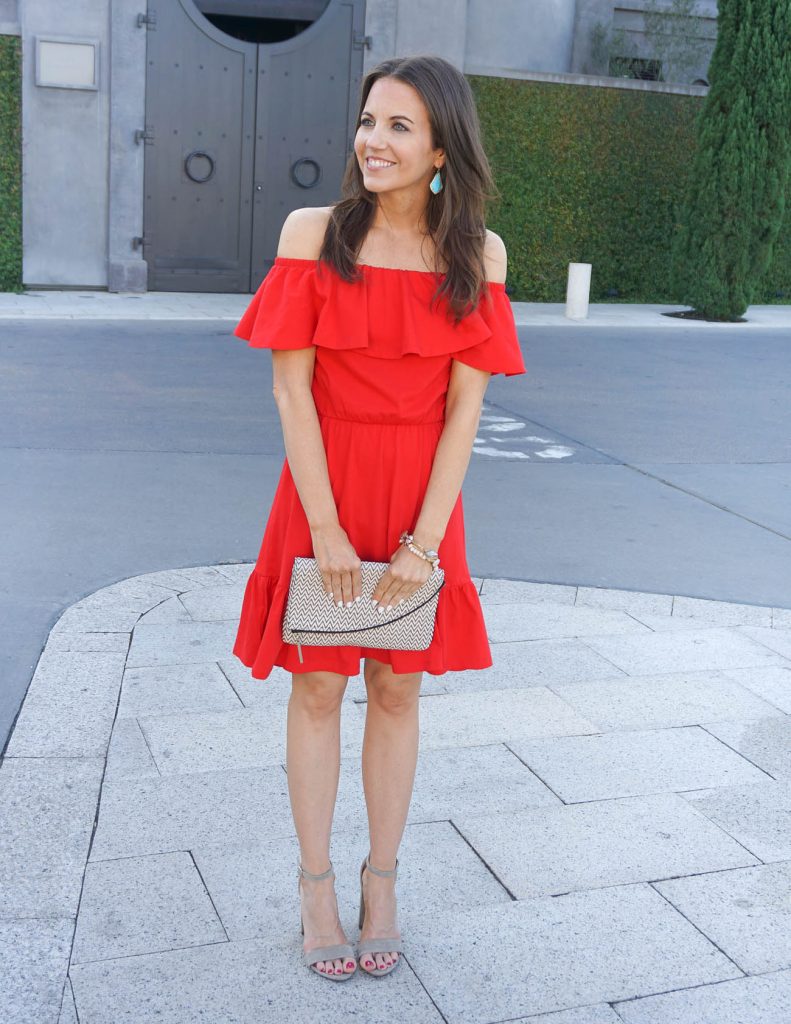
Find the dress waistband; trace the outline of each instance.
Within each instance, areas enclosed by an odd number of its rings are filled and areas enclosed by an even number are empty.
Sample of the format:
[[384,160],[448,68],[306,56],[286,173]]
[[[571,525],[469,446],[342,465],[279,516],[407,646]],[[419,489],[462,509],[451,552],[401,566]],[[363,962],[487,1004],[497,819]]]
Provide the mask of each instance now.
[[434,426],[437,424],[444,424],[444,418],[435,420],[405,421],[387,421],[364,419],[353,419],[349,417],[342,417],[321,411],[317,409],[317,414],[320,419],[331,419],[363,425],[390,426],[401,427],[415,427]]

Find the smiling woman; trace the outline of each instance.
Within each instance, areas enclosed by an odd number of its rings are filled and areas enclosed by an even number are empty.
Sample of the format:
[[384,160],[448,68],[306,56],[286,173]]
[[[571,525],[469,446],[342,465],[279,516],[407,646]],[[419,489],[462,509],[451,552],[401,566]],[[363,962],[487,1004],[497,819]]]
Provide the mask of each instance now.
[[[363,777],[370,827],[370,849],[361,867],[360,968],[381,977],[400,963],[401,938],[394,926],[396,857],[409,806],[418,749],[418,703],[423,672],[486,669],[492,660],[481,603],[467,563],[461,489],[478,427],[484,396],[491,374],[519,375],[526,372],[505,284],[507,260],[503,241],[484,225],[483,200],[492,184],[470,88],[462,73],[440,57],[420,56],[386,61],[369,73],[363,84],[358,126],[339,201],[331,207],[294,210],[283,225],[276,260],[234,332],[254,347],[273,349],[273,389],[282,425],[286,456],[256,564],[245,589],[234,653],[262,680],[278,665],[292,673],[286,773],[300,847],[299,875],[304,927],[304,964],[333,980],[346,980],[356,968],[336,910],[329,859],[329,837],[339,773],[339,714],[347,680],[363,667],[367,695]],[[424,649],[391,649],[357,643],[303,646],[301,654],[283,638],[283,623],[295,557],[315,558],[326,597],[342,610],[370,597],[383,614],[417,592],[440,563],[444,571],[431,640]],[[371,595],[362,593],[361,561],[381,562],[386,566]]]
[[486,280],[505,281],[506,252],[499,239],[485,228],[485,202],[499,197],[480,138],[480,126],[474,99],[465,76],[454,67],[452,75],[441,70],[442,58],[424,58],[419,73],[417,59],[385,61],[367,75],[357,119],[353,158],[348,163],[342,186],[343,199],[332,208],[332,218],[320,255],[345,279],[352,280],[362,252],[367,262],[446,274],[436,293],[445,296],[456,322],[478,306]]

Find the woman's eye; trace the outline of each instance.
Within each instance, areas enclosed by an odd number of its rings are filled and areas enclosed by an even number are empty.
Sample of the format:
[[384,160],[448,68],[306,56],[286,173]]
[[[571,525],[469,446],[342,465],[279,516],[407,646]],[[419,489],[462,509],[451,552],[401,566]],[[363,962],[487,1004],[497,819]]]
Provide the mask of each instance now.
[[[360,123],[361,126],[365,126],[365,125],[372,120],[370,118],[362,117]],[[403,123],[399,122],[395,122],[393,127],[402,127],[405,131],[409,131]]]

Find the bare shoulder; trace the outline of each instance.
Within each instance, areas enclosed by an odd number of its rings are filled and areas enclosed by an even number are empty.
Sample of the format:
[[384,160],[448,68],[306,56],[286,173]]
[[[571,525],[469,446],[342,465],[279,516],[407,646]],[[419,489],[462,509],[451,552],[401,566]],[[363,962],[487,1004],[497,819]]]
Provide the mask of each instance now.
[[500,236],[491,230],[487,229],[487,236],[484,249],[484,258],[487,280],[491,282],[504,283],[506,279],[507,269],[507,254],[505,246]]
[[282,227],[277,252],[277,256],[302,259],[317,259],[323,242],[324,236],[330,216],[330,207],[308,207],[293,210],[287,216]]

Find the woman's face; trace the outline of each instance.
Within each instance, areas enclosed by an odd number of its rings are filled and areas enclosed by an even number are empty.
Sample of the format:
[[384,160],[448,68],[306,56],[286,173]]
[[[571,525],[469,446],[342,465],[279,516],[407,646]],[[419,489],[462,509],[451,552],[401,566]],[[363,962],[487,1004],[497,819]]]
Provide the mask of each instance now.
[[[384,77],[377,80],[370,90],[356,131],[354,147],[366,188],[374,193],[413,187],[428,191],[428,184],[444,161],[444,150],[431,148],[431,133],[427,109],[417,91],[409,84],[390,77]],[[387,161],[386,166],[372,166],[367,162],[369,157]]]

